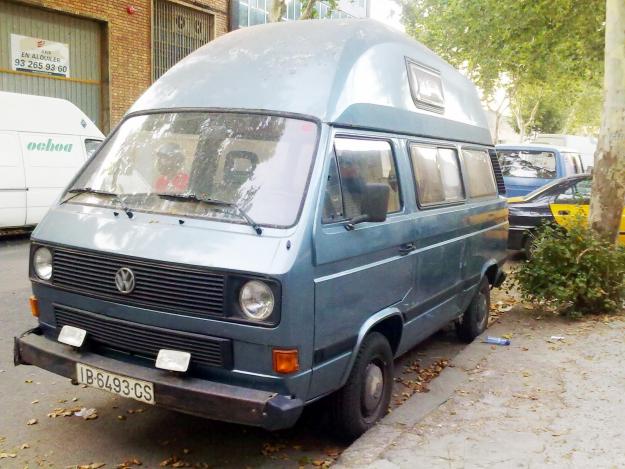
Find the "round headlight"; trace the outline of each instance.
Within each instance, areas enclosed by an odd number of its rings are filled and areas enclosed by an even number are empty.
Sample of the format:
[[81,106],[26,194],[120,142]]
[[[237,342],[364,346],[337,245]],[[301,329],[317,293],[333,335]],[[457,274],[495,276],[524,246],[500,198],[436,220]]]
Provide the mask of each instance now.
[[35,252],[33,258],[33,265],[36,275],[40,278],[44,280],[50,280],[52,273],[52,253],[48,248],[44,247],[39,247]]
[[239,300],[240,306],[244,314],[250,319],[260,321],[269,317],[273,311],[275,302],[273,293],[268,285],[260,281],[253,280],[247,282],[240,291]]

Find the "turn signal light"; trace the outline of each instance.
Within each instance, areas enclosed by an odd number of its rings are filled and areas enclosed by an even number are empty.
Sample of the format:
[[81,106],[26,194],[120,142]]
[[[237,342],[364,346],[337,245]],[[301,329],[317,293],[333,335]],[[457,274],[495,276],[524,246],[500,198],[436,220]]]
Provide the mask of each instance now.
[[29,297],[29,302],[32,316],[37,317],[39,317],[40,311],[39,313],[39,309],[38,300],[34,295]]
[[275,372],[282,374],[287,374],[295,372],[299,370],[299,364],[298,353],[297,349],[273,349],[273,368]]

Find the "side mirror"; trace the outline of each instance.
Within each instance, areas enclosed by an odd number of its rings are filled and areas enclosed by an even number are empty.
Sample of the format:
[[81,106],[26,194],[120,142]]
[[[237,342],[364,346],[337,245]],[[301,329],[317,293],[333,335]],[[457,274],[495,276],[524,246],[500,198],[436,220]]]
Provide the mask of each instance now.
[[373,183],[366,184],[362,202],[362,215],[357,216],[350,220],[346,227],[347,230],[353,230],[356,224],[364,222],[385,222],[387,213],[389,197],[389,188],[387,184]]

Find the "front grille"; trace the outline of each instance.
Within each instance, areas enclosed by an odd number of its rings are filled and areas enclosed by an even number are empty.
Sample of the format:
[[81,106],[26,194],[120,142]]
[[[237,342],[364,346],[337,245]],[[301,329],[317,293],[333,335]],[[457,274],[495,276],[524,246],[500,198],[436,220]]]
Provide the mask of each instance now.
[[[200,317],[211,316],[224,316],[224,275],[218,273],[196,269],[182,268],[174,265],[144,260],[137,260],[117,255],[78,251],[61,248],[53,248],[53,284],[63,288],[87,293],[91,295],[112,299],[119,303],[145,306],[165,311],[177,311]],[[133,270],[135,278],[135,288],[130,294],[121,294],[115,285],[115,274],[122,266]]]
[[191,364],[219,367],[231,369],[233,365],[232,344],[230,339],[174,331],[112,318],[81,310],[59,305],[54,305],[54,310],[57,326],[59,330],[65,325],[70,325],[87,331],[87,341],[96,345],[102,345],[117,350],[155,359],[160,349],[167,349],[191,352]]

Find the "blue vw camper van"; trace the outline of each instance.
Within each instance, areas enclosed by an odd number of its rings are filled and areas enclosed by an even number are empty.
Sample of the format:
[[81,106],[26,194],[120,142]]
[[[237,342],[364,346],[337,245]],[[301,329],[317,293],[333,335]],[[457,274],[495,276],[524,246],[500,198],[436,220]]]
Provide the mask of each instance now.
[[581,157],[578,151],[569,148],[546,144],[535,144],[497,145],[496,148],[503,176],[507,194],[510,197],[524,196],[550,182],[556,179],[583,173],[584,169]]
[[448,323],[455,321],[460,338],[469,342],[486,329],[491,289],[502,282],[508,225],[503,183],[484,113],[473,84],[429,50],[405,36],[371,20],[319,20],[265,25],[232,32],[197,50],[168,71],[145,92],[70,185],[33,234],[30,259],[31,309],[40,325],[15,339],[15,363],[34,365],[82,383],[140,401],[214,419],[276,429],[293,426],[305,405],[326,397],[339,433],[348,439],[362,434],[387,412],[393,379],[393,360]]

